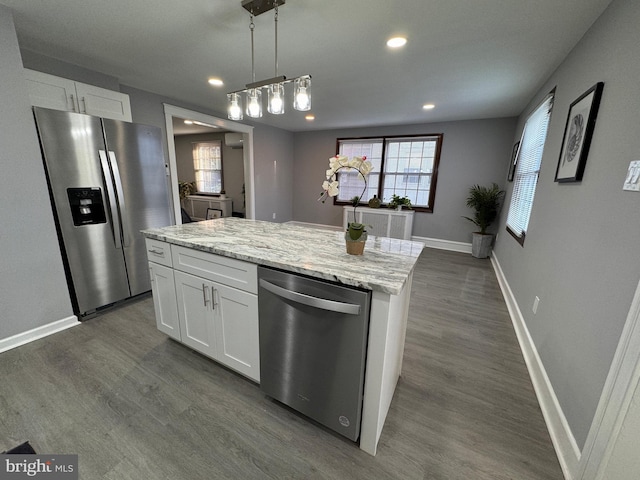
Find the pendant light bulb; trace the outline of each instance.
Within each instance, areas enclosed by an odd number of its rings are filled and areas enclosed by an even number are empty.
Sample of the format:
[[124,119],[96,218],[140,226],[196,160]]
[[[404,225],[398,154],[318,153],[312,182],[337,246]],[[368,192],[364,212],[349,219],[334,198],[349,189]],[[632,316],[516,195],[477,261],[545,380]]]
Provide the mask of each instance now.
[[247,101],[246,114],[250,117],[254,118],[258,118],[262,117],[262,93],[261,89],[257,88],[252,88],[247,91]]
[[268,108],[268,112],[272,114],[284,114],[285,111],[284,106],[284,86],[279,83],[277,84],[271,84],[269,87]]
[[311,82],[309,77],[300,77],[295,80],[294,87],[294,109],[301,111],[307,111],[311,109],[311,94],[310,90]]
[[237,93],[231,93],[227,95],[228,99],[228,117],[230,120],[234,120],[238,121],[243,119],[242,104],[242,100],[241,96]]

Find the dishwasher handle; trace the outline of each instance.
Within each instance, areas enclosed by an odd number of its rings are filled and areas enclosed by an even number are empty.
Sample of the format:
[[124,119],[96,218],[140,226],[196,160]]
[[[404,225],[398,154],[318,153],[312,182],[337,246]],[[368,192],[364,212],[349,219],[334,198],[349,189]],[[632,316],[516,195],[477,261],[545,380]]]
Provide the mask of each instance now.
[[359,315],[361,306],[357,304],[344,303],[316,297],[289,290],[273,284],[261,278],[259,282],[261,287],[280,297],[302,304],[315,308],[352,315]]

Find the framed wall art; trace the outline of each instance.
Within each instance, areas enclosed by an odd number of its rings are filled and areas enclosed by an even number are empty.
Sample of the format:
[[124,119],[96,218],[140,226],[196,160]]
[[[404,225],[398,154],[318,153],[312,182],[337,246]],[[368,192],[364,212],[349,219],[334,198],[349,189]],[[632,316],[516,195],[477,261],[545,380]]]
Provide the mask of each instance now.
[[510,166],[509,168],[507,180],[510,182],[513,181],[515,172],[517,165],[518,161],[520,141],[516,142],[513,148]]
[[588,90],[572,103],[570,107],[565,128],[562,146],[555,177],[555,181],[562,183],[575,182],[581,181],[584,171],[602,94],[604,83],[599,82]]

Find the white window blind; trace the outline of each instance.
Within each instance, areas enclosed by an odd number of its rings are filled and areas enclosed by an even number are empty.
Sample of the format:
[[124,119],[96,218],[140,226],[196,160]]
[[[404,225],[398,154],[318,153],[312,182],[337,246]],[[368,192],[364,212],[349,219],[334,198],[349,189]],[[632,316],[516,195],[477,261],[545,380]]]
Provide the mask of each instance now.
[[525,124],[521,140],[517,166],[514,178],[514,185],[507,220],[507,227],[516,238],[523,242],[527,231],[535,193],[550,117],[554,95],[552,91],[545,99],[539,107],[530,115]]
[[223,190],[222,179],[221,141],[214,141],[203,143],[193,143],[193,157],[196,182],[198,192],[219,193]]

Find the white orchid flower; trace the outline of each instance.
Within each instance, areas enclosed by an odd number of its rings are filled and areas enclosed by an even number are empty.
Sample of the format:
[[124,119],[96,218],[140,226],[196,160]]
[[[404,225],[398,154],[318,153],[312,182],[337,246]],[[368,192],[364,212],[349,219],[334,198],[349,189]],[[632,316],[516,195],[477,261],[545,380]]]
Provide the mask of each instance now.
[[337,181],[328,182],[330,181],[324,181],[322,185],[323,190],[326,191],[329,196],[336,196],[339,192],[339,188],[338,190],[339,182]]
[[362,175],[367,175],[373,170],[373,166],[370,161],[367,160],[362,162],[358,169]]

